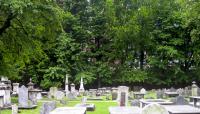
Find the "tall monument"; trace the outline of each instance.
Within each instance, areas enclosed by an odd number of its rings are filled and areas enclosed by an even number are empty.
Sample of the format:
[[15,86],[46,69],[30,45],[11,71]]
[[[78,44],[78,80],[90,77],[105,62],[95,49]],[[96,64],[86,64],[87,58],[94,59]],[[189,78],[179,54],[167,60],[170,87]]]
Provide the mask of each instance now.
[[81,77],[80,85],[79,92],[84,92],[85,91],[83,83],[83,78]]
[[69,75],[67,74],[66,75],[65,84],[65,88],[66,96],[69,92],[69,86],[68,79]]

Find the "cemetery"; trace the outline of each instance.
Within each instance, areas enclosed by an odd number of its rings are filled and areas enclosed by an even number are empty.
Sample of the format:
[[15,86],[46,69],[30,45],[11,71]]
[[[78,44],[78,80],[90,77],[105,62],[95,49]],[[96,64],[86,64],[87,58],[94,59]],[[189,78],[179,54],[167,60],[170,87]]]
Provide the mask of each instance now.
[[0,0],[0,114],[200,114],[200,0]]

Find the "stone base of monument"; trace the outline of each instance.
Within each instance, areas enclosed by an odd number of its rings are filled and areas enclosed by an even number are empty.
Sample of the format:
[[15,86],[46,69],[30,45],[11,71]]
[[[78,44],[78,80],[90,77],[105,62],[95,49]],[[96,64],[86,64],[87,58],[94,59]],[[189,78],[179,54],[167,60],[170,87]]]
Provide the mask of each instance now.
[[93,104],[78,104],[74,106],[77,107],[85,107],[87,111],[95,111],[95,105]]
[[37,108],[37,105],[32,105],[30,106],[25,106],[27,107],[23,106],[18,106],[18,109],[33,109]]

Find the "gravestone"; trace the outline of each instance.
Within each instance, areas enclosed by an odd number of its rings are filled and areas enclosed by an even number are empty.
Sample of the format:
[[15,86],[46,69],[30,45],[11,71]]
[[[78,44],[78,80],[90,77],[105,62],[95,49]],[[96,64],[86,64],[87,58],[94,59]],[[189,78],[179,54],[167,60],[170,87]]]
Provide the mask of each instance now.
[[18,107],[15,103],[13,106],[12,104],[12,114],[18,114]]
[[153,104],[155,103],[147,105],[142,109],[142,113],[140,114],[169,114],[169,112],[162,106],[158,104]]
[[176,92],[176,89],[172,87],[170,88],[170,92]]
[[5,99],[4,104],[6,106],[10,106],[11,104],[11,95],[10,97],[11,92],[9,87],[8,86],[5,90],[5,94],[4,99]]
[[76,95],[75,97],[74,93],[70,93],[72,92],[68,93],[67,97],[68,97],[69,100],[73,100],[76,99]]
[[175,103],[177,105],[188,105],[190,103],[182,96],[178,96],[177,98],[176,96]]
[[128,92],[129,88],[125,86],[119,86],[118,89],[118,101],[120,106],[127,106],[128,104]]
[[65,96],[65,93],[61,91],[57,91],[55,94],[55,98],[58,100],[62,100]]
[[13,94],[18,94],[19,92],[19,83],[13,83]]
[[164,91],[163,91],[159,89],[160,90],[156,91],[157,99],[161,99],[164,98]]
[[117,100],[118,90],[118,88],[112,88],[112,100]]
[[146,94],[146,91],[143,87],[140,91],[140,93],[145,94]]
[[4,104],[4,96],[2,95],[0,95],[0,108],[3,108]]
[[57,87],[51,87],[49,91],[49,98],[55,98],[55,95],[58,90]]
[[29,106],[28,103],[28,88],[26,88],[23,84],[19,89],[18,101],[19,105],[19,106],[24,107],[28,107]]
[[45,102],[47,103],[43,103],[42,108],[41,106],[40,114],[50,114],[50,112],[54,110],[56,107],[56,102]]
[[198,96],[198,86],[197,86],[195,81],[191,82],[193,83],[192,86],[192,96]]
[[36,95],[37,100],[41,100],[43,98],[41,92],[37,93],[37,97]]
[[71,86],[71,92],[75,92],[76,91],[75,86],[76,85],[72,83],[70,86]]
[[83,97],[81,100],[82,105],[83,104],[86,104],[87,100],[87,97]]
[[190,91],[188,87],[185,87],[184,90],[184,96],[187,97],[191,96],[191,92],[192,94],[191,89]]
[[131,106],[135,106],[140,107],[140,101],[137,99],[131,101]]
[[180,95],[178,96],[183,96],[184,94],[184,90],[182,88],[179,88],[179,90],[178,88],[176,92]]

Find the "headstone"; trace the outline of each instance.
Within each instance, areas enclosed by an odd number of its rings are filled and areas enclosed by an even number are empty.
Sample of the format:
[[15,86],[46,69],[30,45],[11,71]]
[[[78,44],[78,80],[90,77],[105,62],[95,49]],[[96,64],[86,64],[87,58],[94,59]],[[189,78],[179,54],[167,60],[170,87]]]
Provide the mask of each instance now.
[[140,91],[140,93],[145,94],[146,94],[146,91],[143,87]]
[[50,112],[54,110],[56,107],[56,102],[45,102],[47,103],[43,103],[42,108],[41,106],[40,114],[50,114]]
[[176,92],[176,89],[172,87],[170,88],[170,92]]
[[155,103],[147,105],[142,109],[142,113],[140,114],[169,114],[169,112],[162,106],[158,104],[153,104]]
[[182,96],[178,96],[177,98],[176,96],[175,103],[177,105],[188,105],[190,103]]
[[176,92],[180,95],[178,96],[183,96],[184,94],[184,90],[182,88],[179,88],[179,90],[178,88]]
[[162,99],[164,96],[164,91],[163,91],[159,89],[156,93],[157,97],[157,99]]
[[57,100],[61,100],[65,97],[65,93],[62,92],[62,91],[58,91],[55,93],[55,97]]
[[4,99],[5,97],[4,105],[9,106],[11,105],[11,98],[10,94],[11,94],[10,90],[9,86],[7,89],[6,87],[5,94]]
[[112,100],[117,100],[118,90],[118,88],[112,88]]
[[127,106],[128,104],[128,92],[129,88],[125,86],[119,86],[118,89],[118,97],[119,105],[122,106]]
[[191,89],[190,91],[188,87],[185,87],[184,90],[184,96],[187,97],[191,96],[191,92],[192,94]]
[[71,100],[76,99],[76,98],[75,94],[70,92],[67,96],[69,100]]
[[71,92],[75,92],[76,90],[75,89],[75,85],[73,83],[69,86],[71,86]]
[[81,77],[80,85],[79,92],[82,93],[85,91],[83,83],[83,78]]
[[28,107],[28,88],[27,88],[23,85],[19,88],[19,92],[18,99],[19,106],[24,107]]
[[87,97],[83,97],[81,100],[81,104],[86,104],[87,100]]
[[37,94],[37,98],[36,96],[37,100],[41,100],[43,98],[41,92],[40,92],[38,93]]
[[193,83],[192,86],[192,96],[197,96],[198,94],[198,86],[197,86],[195,81],[191,82]]
[[0,108],[3,108],[4,104],[4,96],[2,95],[0,95]]
[[13,106],[12,104],[12,114],[18,114],[18,107],[15,103]]
[[13,83],[13,92],[14,94],[18,94],[19,92],[19,83]]
[[131,106],[135,106],[140,107],[140,101],[137,99],[131,101]]
[[51,98],[55,98],[55,95],[58,90],[57,87],[51,87],[49,93],[49,97]]

